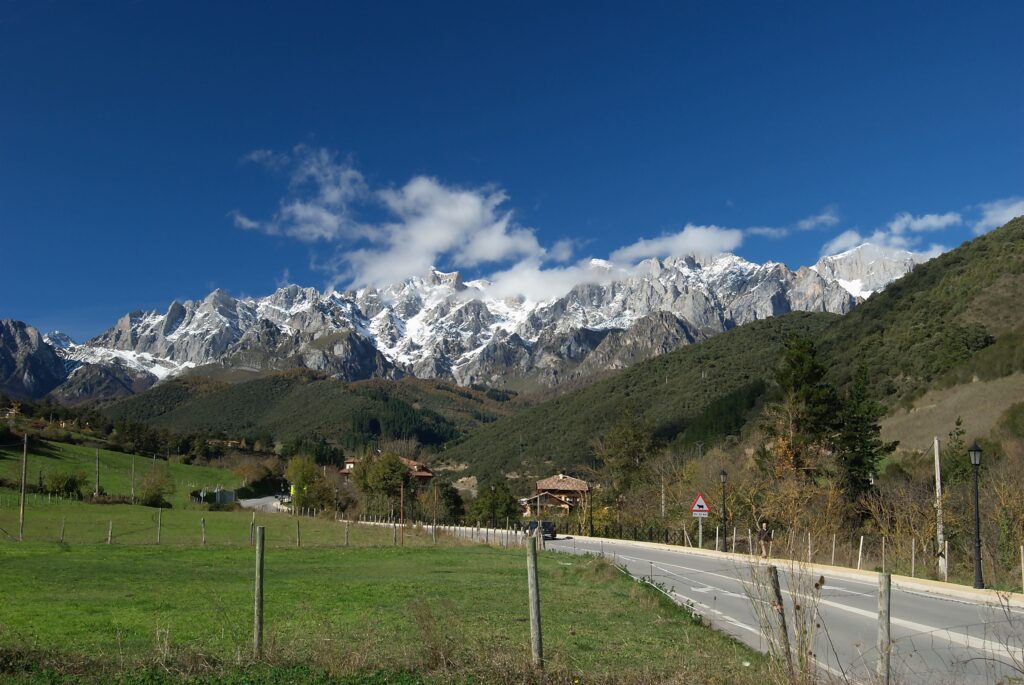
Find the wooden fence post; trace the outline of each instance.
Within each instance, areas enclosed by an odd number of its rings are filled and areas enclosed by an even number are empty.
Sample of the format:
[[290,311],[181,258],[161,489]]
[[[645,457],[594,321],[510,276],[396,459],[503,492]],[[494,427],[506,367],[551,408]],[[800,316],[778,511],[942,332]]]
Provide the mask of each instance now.
[[916,577],[916,538],[912,538],[912,547],[911,570],[911,577]]
[[296,523],[296,546],[301,548],[301,537],[300,526],[300,522],[297,518]]
[[201,517],[201,541],[202,545],[206,545],[206,536],[205,521],[205,517]]
[[19,506],[19,541],[24,541],[24,528],[26,499],[27,479],[27,445],[28,435],[26,430],[23,440],[23,454],[21,466],[21,476]]
[[264,602],[263,591],[264,567],[265,539],[265,527],[261,526],[256,529],[256,562],[255,585],[254,618],[254,655],[256,659],[260,659],[262,655],[263,627],[263,606]]
[[256,527],[255,518],[256,514],[255,511],[252,514],[252,520],[251,518],[249,537],[250,546],[253,546],[255,542],[255,525]]
[[65,529],[66,517],[62,517],[60,532],[60,543],[63,544],[65,536]]
[[882,560],[882,573],[884,574],[886,570],[886,539],[884,535],[882,538],[881,552]]
[[110,545],[112,541],[112,521],[111,519],[108,523],[108,531],[107,544]]
[[877,640],[878,660],[876,670],[876,679],[879,685],[890,685],[890,658],[891,644],[890,603],[891,575],[883,572],[879,577],[878,606],[878,635]]
[[345,547],[349,546],[349,538],[350,526],[348,521],[346,519],[345,524]]
[[539,590],[537,567],[537,535],[530,535],[527,544],[528,587],[529,595],[529,607],[531,634],[532,665],[539,670],[543,670],[543,653],[541,627]]
[[157,534],[156,535],[156,544],[160,545],[161,539],[162,517],[162,508],[158,508]]
[[795,682],[795,675],[786,622],[785,609],[776,565],[768,566],[768,575],[773,595],[774,608],[778,616],[777,640],[784,654],[791,682]]

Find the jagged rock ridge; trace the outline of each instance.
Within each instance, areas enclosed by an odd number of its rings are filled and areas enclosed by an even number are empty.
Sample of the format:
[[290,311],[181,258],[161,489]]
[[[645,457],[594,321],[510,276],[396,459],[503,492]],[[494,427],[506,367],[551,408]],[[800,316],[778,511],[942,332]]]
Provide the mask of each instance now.
[[859,301],[852,291],[874,290],[909,271],[919,259],[869,246],[792,271],[781,263],[754,264],[732,254],[648,260],[627,271],[596,259],[592,264],[592,278],[560,297],[541,302],[492,296],[490,283],[482,280],[464,282],[459,274],[435,271],[385,287],[325,293],[291,284],[264,298],[235,298],[219,288],[200,301],[172,302],[166,312],[130,312],[104,333],[81,345],[56,332],[43,345],[65,361],[70,376],[55,396],[70,401],[127,394],[193,368],[209,366],[257,371],[299,367],[320,370],[342,379],[395,378],[405,375],[509,387],[551,386],[616,368],[698,341],[745,323],[794,310],[847,313]]

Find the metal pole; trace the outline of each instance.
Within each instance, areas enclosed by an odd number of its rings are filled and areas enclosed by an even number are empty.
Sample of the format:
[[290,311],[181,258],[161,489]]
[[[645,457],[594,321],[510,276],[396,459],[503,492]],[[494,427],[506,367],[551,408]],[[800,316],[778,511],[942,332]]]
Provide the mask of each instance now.
[[830,565],[835,566],[835,559],[836,539],[836,535],[834,532],[832,543],[831,560]]
[[537,540],[536,535],[530,535],[527,544],[527,557],[529,605],[531,636],[532,665],[539,670],[543,670],[543,656],[538,578],[537,571]]
[[979,476],[980,464],[974,464],[974,490],[975,554],[975,567],[974,588],[980,589],[985,588],[982,571],[982,553],[980,529]]
[[857,566],[857,570],[861,569],[862,556],[863,548],[864,536],[861,534],[858,552]]
[[260,659],[262,655],[263,627],[263,590],[264,568],[265,536],[265,526],[258,526],[256,533],[256,563],[255,586],[254,619],[254,654],[256,659]]
[[890,658],[891,644],[890,603],[891,575],[887,573],[879,574],[878,609],[878,625],[877,648],[879,656],[876,668],[876,679],[879,685],[890,685]]
[[26,431],[23,440],[23,455],[21,467],[21,481],[20,492],[19,515],[19,541],[24,541],[24,527],[26,498],[27,480],[27,443],[28,435]]

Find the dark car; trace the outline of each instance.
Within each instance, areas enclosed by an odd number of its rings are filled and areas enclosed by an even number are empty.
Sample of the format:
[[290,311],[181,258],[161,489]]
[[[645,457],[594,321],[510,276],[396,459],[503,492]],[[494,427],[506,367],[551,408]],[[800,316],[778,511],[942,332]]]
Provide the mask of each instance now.
[[556,539],[556,531],[555,524],[550,521],[535,521],[537,520],[528,522],[525,528],[525,532],[529,535],[533,534],[539,526],[540,528],[543,539]]

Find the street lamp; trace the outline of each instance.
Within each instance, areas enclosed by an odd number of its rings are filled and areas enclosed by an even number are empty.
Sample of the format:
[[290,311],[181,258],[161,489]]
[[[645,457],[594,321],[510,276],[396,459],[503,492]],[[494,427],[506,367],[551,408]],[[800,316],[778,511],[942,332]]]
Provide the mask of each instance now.
[[727,520],[726,497],[727,472],[724,469],[719,472],[722,492],[721,517],[723,530],[722,541],[722,551],[725,551],[727,547],[726,543],[727,535]]
[[979,471],[982,451],[975,440],[968,450],[971,463],[974,468],[974,489],[975,521],[975,572],[974,587],[980,589],[984,588],[981,557],[980,516],[979,493]]

